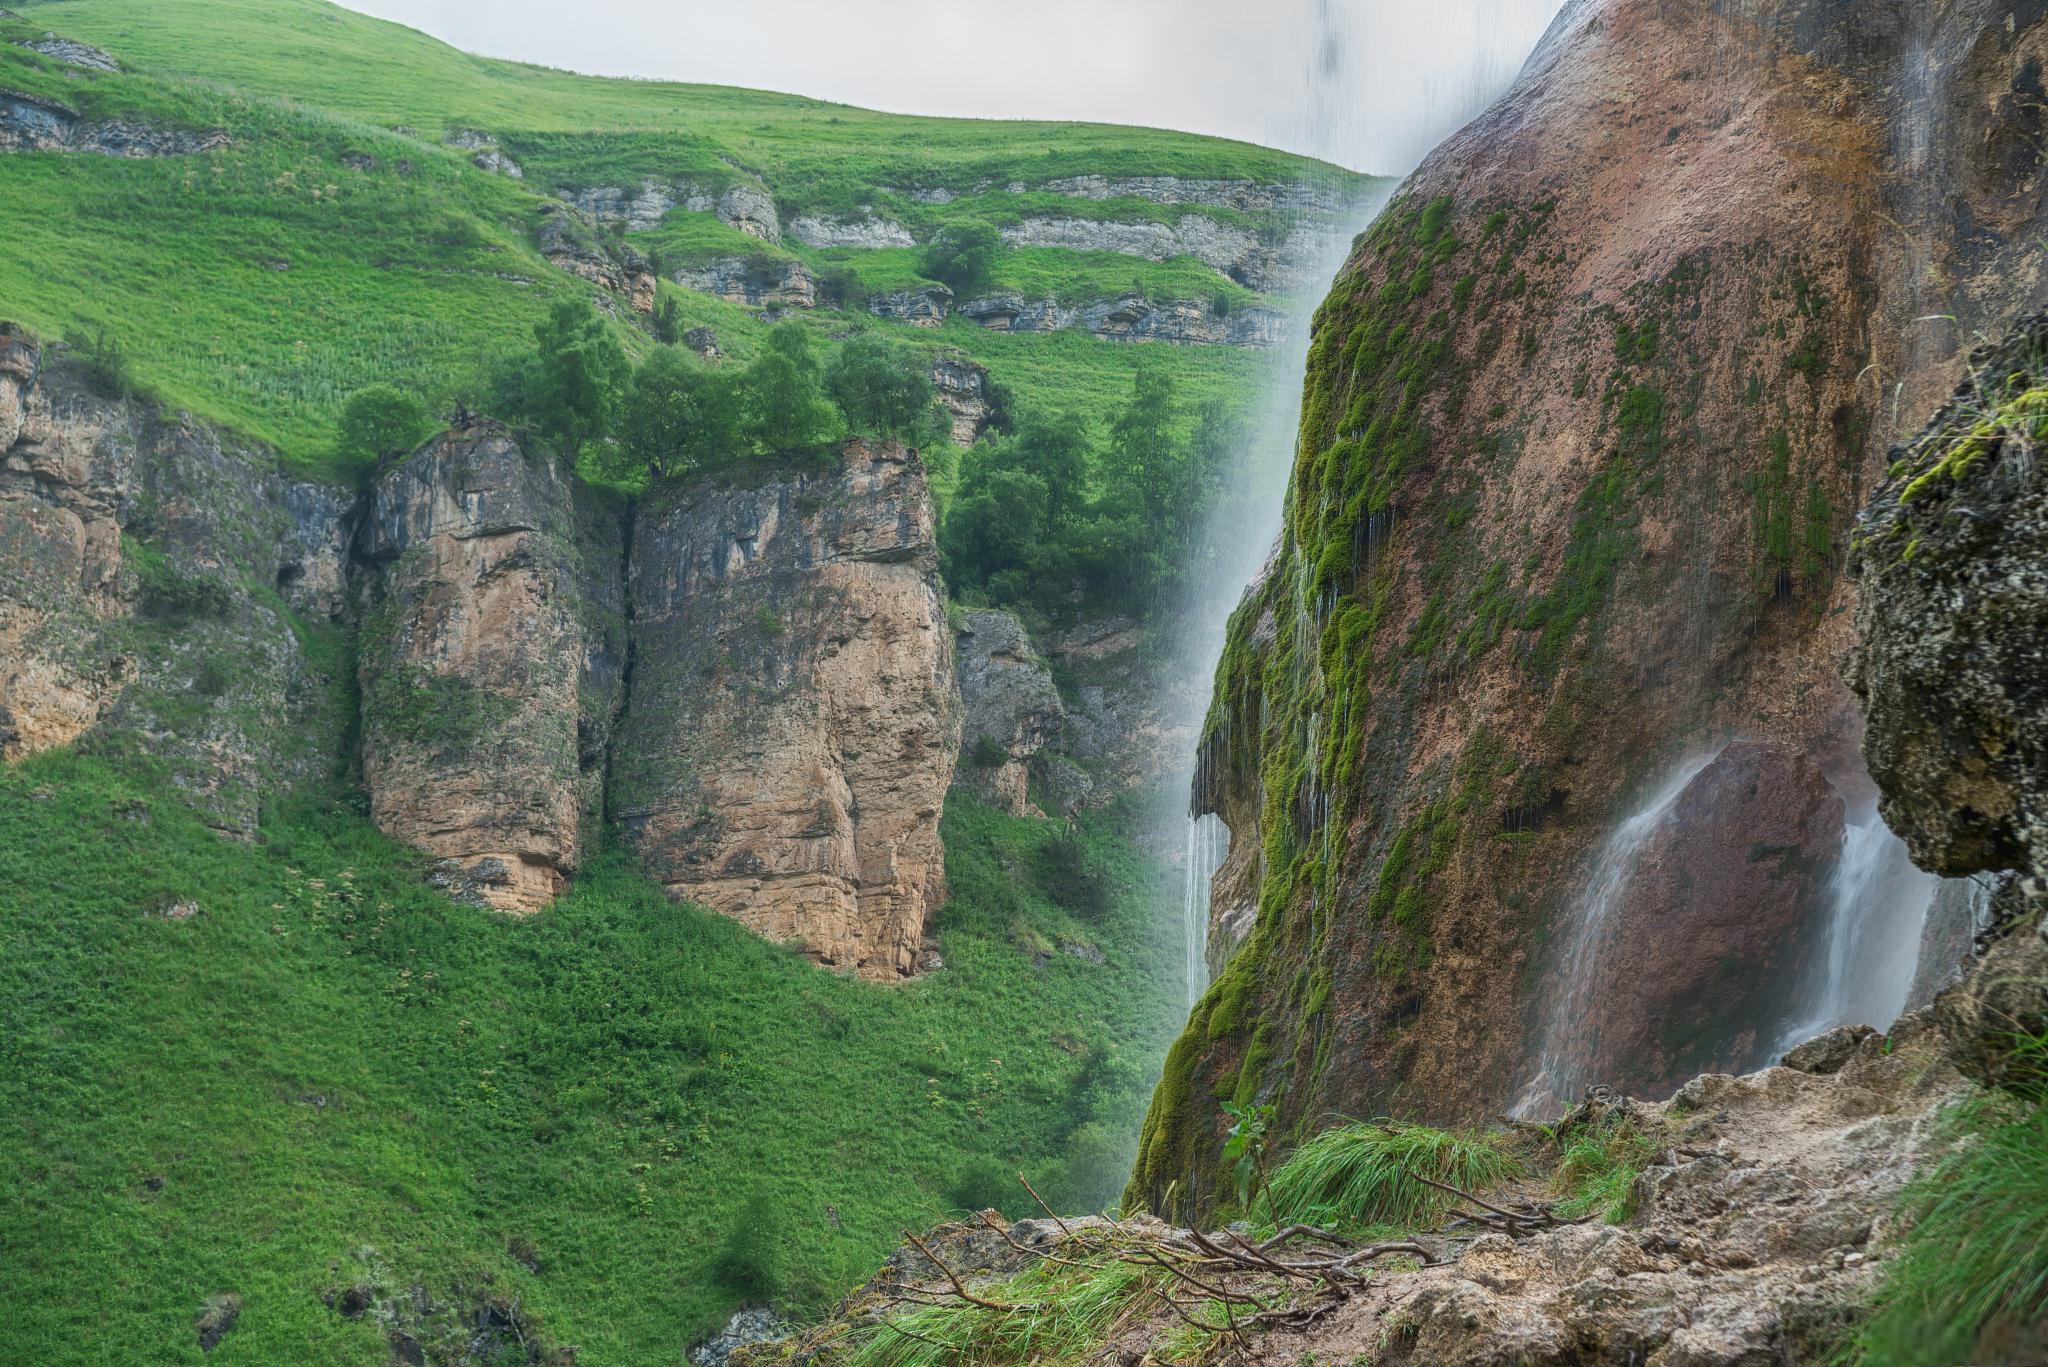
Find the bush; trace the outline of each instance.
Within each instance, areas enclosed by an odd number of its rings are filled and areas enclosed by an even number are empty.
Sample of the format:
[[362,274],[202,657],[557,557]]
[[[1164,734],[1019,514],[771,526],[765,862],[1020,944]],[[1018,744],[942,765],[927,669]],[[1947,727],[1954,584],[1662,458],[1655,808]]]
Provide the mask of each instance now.
[[134,393],[132,371],[122,346],[110,330],[101,324],[94,323],[68,335],[66,341],[90,388],[106,399],[125,399]]
[[1027,1215],[1025,1205],[1035,1206],[1018,1182],[1015,1168],[987,1155],[979,1155],[968,1160],[956,1174],[946,1191],[946,1201],[956,1210],[970,1214],[986,1209],[996,1209],[1012,1219]]
[[750,1191],[729,1224],[714,1267],[718,1280],[732,1292],[753,1303],[767,1303],[782,1295],[789,1283],[790,1271],[783,1211],[767,1187],[759,1185]]
[[431,425],[425,406],[413,395],[390,385],[376,385],[356,392],[345,405],[338,423],[336,446],[338,455],[349,461],[370,462],[411,451],[428,435]]
[[1087,841],[1077,829],[1069,826],[1060,829],[1039,848],[1040,880],[1049,899],[1082,917],[1093,920],[1105,914],[1111,906],[1113,890],[1110,881],[1094,860]]
[[985,224],[968,223],[948,226],[940,230],[921,255],[922,274],[945,284],[962,298],[989,284],[1000,248],[1000,236],[994,228]]
[[835,263],[822,268],[815,276],[822,303],[843,309],[858,310],[866,305],[865,290],[858,272],[851,264]]

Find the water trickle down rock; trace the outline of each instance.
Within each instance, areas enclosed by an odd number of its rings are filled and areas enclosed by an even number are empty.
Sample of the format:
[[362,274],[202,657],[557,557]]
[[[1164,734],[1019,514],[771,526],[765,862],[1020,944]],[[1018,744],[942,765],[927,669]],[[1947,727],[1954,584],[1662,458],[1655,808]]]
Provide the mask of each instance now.
[[502,426],[480,423],[436,438],[380,476],[362,535],[362,555],[382,569],[375,604],[364,622],[359,670],[363,703],[363,769],[373,820],[385,833],[446,860],[443,880],[456,894],[503,910],[532,912],[560,892],[579,855],[579,662],[584,659],[584,630],[578,618],[569,485],[546,459],[528,454]]
[[819,963],[882,980],[912,973],[928,914],[945,895],[938,820],[960,747],[951,637],[938,592],[933,522],[924,468],[903,446],[854,441],[827,464],[762,465],[651,493],[636,522],[630,569],[635,654],[627,706],[614,747],[610,804],[627,842],[671,892],[733,917],[768,939],[797,944]]
[[1809,759],[1780,747],[1737,741],[1699,770],[1619,848],[1612,847],[1578,915],[1597,917],[1579,962],[1568,966],[1568,980],[1549,985],[1557,1003],[1548,1079],[1561,1112],[1589,1085],[1602,1084],[1628,1095],[1661,1099],[1701,1072],[1739,1073],[1766,1061],[1787,1008],[1788,992],[1801,981],[1823,937],[1829,881],[1842,841],[1845,808],[1839,794]]

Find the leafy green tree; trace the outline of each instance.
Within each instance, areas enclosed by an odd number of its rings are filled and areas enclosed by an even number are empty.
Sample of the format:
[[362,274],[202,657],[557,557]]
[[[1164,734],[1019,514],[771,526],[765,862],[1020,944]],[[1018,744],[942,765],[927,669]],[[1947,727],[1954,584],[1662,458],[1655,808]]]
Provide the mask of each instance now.
[[566,299],[555,302],[547,319],[536,326],[537,356],[527,379],[526,413],[534,429],[563,456],[573,461],[590,444],[608,435],[618,391],[630,367],[623,349],[594,308],[584,299]]
[[679,303],[673,294],[664,291],[658,293],[652,317],[652,321],[656,339],[664,345],[673,345],[679,341],[684,329],[684,321]]
[[948,515],[943,543],[950,578],[961,587],[977,586],[1008,576],[1007,583],[1024,579],[1043,543],[1047,489],[1045,481],[1033,472],[1014,468],[982,469],[965,485]]
[[1185,451],[1175,434],[1176,410],[1172,375],[1148,359],[1135,372],[1132,401],[1112,420],[1110,434],[1113,457],[1135,495],[1149,527],[1164,528],[1173,516],[1175,496],[1180,493]]
[[347,459],[369,462],[413,450],[427,436],[432,425],[425,407],[416,396],[390,385],[375,385],[354,393],[344,406],[338,423],[337,446],[339,454]]
[[995,228],[982,223],[964,223],[944,227],[926,247],[920,260],[923,275],[944,283],[958,295],[965,296],[981,289],[990,282],[1000,247],[1000,236]]
[[928,360],[920,353],[891,343],[876,334],[861,334],[841,345],[824,372],[824,388],[854,431],[906,440],[928,434],[935,393]]
[[837,433],[833,410],[822,390],[821,367],[806,328],[792,320],[778,325],[769,332],[762,354],[748,367],[744,383],[746,427],[750,439],[768,454],[811,447]]
[[732,378],[710,370],[677,347],[665,346],[654,349],[638,368],[621,401],[616,429],[624,473],[642,467],[657,481],[722,464],[742,453],[740,396]]
[[1032,471],[1044,481],[1047,489],[1044,532],[1049,539],[1067,536],[1079,526],[1086,511],[1087,493],[1096,460],[1093,435],[1085,418],[1070,412],[1023,423],[1003,458],[1008,464]]

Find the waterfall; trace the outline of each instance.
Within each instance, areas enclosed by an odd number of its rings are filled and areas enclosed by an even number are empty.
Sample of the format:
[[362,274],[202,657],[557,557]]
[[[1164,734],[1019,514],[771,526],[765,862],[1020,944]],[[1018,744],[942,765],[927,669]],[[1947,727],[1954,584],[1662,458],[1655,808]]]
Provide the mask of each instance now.
[[1188,818],[1182,924],[1187,1002],[1190,1009],[1200,1000],[1209,983],[1207,947],[1211,881],[1228,850],[1229,829],[1213,814]]
[[1690,757],[1670,772],[1648,798],[1616,828],[1599,852],[1583,893],[1574,904],[1548,996],[1549,1005],[1540,1039],[1538,1071],[1525,1085],[1510,1112],[1518,1120],[1554,1115],[1599,1079],[1584,1076],[1584,1066],[1567,1055],[1567,1044],[1597,1018],[1598,1005],[1593,999],[1597,967],[1608,929],[1646,843],[1664,822],[1688,784],[1719,754],[1715,751]]
[[[1504,92],[1564,0],[1448,0],[1424,10],[1373,0],[1284,0],[1275,21],[1303,33],[1299,94],[1287,146],[1332,162],[1390,176],[1403,175],[1432,147]],[[1286,341],[1272,351],[1232,486],[1217,501],[1197,542],[1198,565],[1177,611],[1169,679],[1164,708],[1168,725],[1199,735],[1230,616],[1281,533],[1286,490],[1292,470],[1312,318],[1359,232],[1369,225],[1394,187],[1392,181],[1333,219],[1302,212],[1289,234],[1313,231],[1313,261],[1304,286],[1288,301]],[[1182,939],[1192,997],[1206,986],[1209,879],[1221,862],[1231,833],[1212,816],[1207,836],[1198,834],[1183,805],[1169,800],[1153,819],[1158,847],[1185,849]],[[1310,809],[1325,810],[1322,794],[1308,794]],[[1192,784],[1191,766],[1178,781]]]
[[1903,842],[1889,830],[1872,801],[1852,815],[1845,828],[1842,851],[1830,883],[1826,949],[1818,978],[1807,990],[1804,1015],[1781,1034],[1776,1051],[1780,1054],[1834,1026],[1860,1023],[1886,1029],[1906,1008],[1918,964],[1923,928],[1941,880],[1914,867]]

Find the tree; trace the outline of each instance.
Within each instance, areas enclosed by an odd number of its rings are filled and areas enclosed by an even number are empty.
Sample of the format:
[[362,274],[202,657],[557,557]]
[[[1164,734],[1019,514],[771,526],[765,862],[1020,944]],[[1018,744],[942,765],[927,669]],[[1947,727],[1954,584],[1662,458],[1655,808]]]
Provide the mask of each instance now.
[[619,388],[629,369],[624,351],[595,309],[584,299],[565,299],[555,302],[547,319],[534,328],[538,347],[533,370],[529,373],[525,408],[534,429],[564,457],[574,461],[588,444],[603,438],[609,431]]
[[949,579],[964,587],[981,584],[1006,574],[1017,577],[1032,564],[1034,553],[1042,546],[1047,490],[1044,479],[1019,468],[983,468],[975,472],[947,516],[943,541]]
[[735,383],[725,375],[710,371],[676,346],[657,347],[639,367],[621,401],[617,429],[620,447],[630,467],[643,468],[658,481],[720,464],[740,453],[741,404]]
[[923,435],[928,428],[935,394],[928,361],[921,353],[894,345],[874,334],[861,334],[842,345],[825,371],[824,388],[854,431],[908,440]]
[[389,385],[375,385],[354,393],[344,406],[338,423],[337,450],[346,459],[368,462],[411,451],[428,435],[431,425],[425,406],[412,394]]
[[672,345],[679,341],[683,331],[685,322],[679,305],[674,295],[664,291],[658,294],[652,316],[652,323],[657,340],[665,345]]
[[979,223],[963,223],[942,228],[924,250],[921,260],[923,275],[947,284],[957,295],[966,296],[984,287],[990,281],[1000,245],[1000,236],[992,226]]
[[771,329],[763,352],[747,369],[744,385],[746,426],[749,437],[764,452],[773,453],[807,448],[834,434],[833,410],[822,392],[819,364],[807,330],[800,324],[790,320]]
[[1185,453],[1175,435],[1174,383],[1170,374],[1149,359],[1141,362],[1135,374],[1132,400],[1110,423],[1113,452],[1137,498],[1147,524],[1154,529],[1166,530],[1175,513],[1173,502]]
[[1014,467],[1029,470],[1043,480],[1047,490],[1044,530],[1049,539],[1065,536],[1079,524],[1086,507],[1086,498],[1095,458],[1093,437],[1087,420],[1075,413],[1059,413],[1043,419],[1029,419],[1023,425],[1000,458]]

